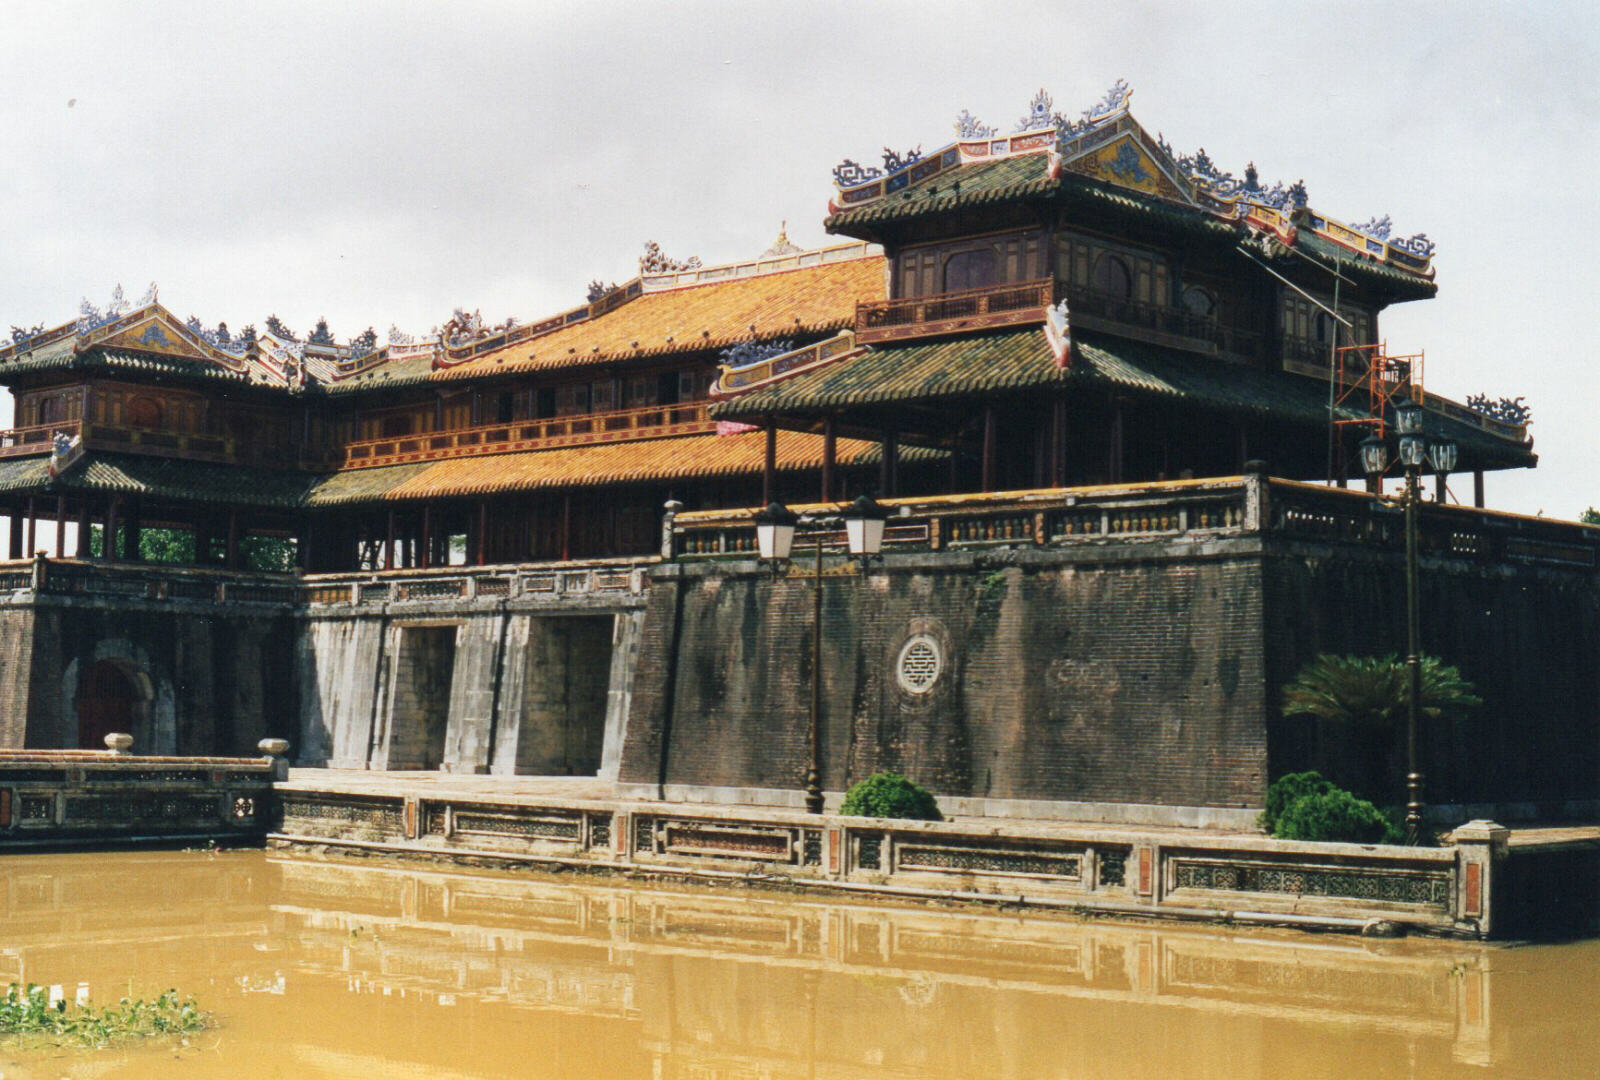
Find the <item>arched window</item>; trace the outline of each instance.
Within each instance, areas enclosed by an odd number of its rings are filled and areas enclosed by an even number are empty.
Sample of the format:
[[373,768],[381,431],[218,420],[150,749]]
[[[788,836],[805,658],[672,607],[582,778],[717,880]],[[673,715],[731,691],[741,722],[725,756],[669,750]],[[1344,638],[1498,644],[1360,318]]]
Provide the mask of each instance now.
[[1102,293],[1115,299],[1130,299],[1132,292],[1132,276],[1129,266],[1122,258],[1111,254],[1103,254],[1095,264],[1094,273],[1094,287]]
[[126,408],[127,423],[133,426],[151,429],[161,429],[164,425],[164,411],[160,402],[153,398],[140,396],[130,400]]
[[996,255],[993,250],[976,250],[955,253],[945,262],[943,291],[952,292],[987,287],[998,283],[998,271]]
[[1190,313],[1202,317],[1214,317],[1216,313],[1216,300],[1214,295],[1206,288],[1199,286],[1188,286],[1183,290],[1181,298],[1183,308]]

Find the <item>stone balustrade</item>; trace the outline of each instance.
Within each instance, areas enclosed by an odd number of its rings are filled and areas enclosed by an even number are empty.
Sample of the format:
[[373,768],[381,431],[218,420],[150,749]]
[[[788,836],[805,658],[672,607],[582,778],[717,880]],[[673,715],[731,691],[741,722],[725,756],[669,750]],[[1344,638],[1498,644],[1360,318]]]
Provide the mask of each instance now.
[[288,743],[278,738],[261,741],[262,757],[176,757],[131,754],[132,737],[116,732],[106,737],[107,750],[0,750],[0,852],[38,847],[187,841],[258,842],[274,818],[273,782],[287,776]]
[[432,602],[451,603],[478,601],[571,601],[587,597],[641,597],[647,587],[646,568],[658,560],[651,558],[445,568],[348,574],[310,575],[299,579],[300,602],[315,608]]
[[284,823],[274,842],[523,863],[632,870],[689,877],[814,886],[887,895],[1037,904],[1081,910],[1356,930],[1382,921],[1440,933],[1475,936],[1491,933],[1494,872],[1505,861],[1505,829],[1477,821],[1457,831],[1453,845],[1437,848],[1305,843],[1225,833],[984,819],[920,822],[858,818],[755,808],[459,793],[386,793],[298,777],[279,787]]
[[[1257,476],[1059,489],[880,500],[890,515],[884,535],[885,553],[993,548],[1061,548],[1117,542],[1199,541],[1249,535],[1276,535],[1304,540],[1360,544],[1381,549],[1404,550],[1404,522],[1396,503],[1359,491]],[[1600,527],[1431,502],[1422,506],[1419,524],[1423,555],[1594,568],[1600,564]],[[755,555],[754,509],[679,513],[671,520],[672,552],[683,559]],[[805,524],[807,517],[836,519],[822,526],[824,545],[844,547],[844,535],[836,520],[844,504],[792,505]]]

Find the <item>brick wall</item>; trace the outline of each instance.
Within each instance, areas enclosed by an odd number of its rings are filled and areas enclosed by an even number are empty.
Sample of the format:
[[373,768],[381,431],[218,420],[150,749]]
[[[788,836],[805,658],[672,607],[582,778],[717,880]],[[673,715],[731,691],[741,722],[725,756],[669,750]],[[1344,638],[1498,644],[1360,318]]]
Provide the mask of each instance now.
[[[823,785],[837,791],[881,768],[902,771],[941,794],[999,799],[1061,800],[1239,807],[1259,804],[1266,766],[1260,633],[1262,615],[1259,560],[1248,553],[1199,559],[1162,557],[1145,548],[1143,558],[1122,561],[1051,554],[1006,567],[982,566],[960,557],[825,581],[823,616]],[[805,771],[809,696],[811,600],[807,581],[713,574],[660,584],[647,615],[621,780],[655,782],[659,748],[665,741],[668,783],[794,789]],[[943,655],[944,672],[925,695],[906,692],[895,675],[899,652],[913,634],[926,634]],[[675,601],[682,589],[681,636],[674,651]],[[666,677],[675,650],[675,678]]]
[[[1421,650],[1458,667],[1486,702],[1480,709],[1422,726],[1427,802],[1452,804],[1600,800],[1600,586],[1593,571],[1524,565],[1484,566],[1466,561],[1425,558],[1420,565]],[[1404,656],[1406,648],[1404,563],[1400,556],[1356,548],[1281,543],[1266,561],[1268,706],[1273,775],[1312,766],[1385,802],[1400,802],[1404,781],[1404,730],[1399,725],[1378,743],[1329,724],[1279,716],[1280,687],[1318,653]],[[1375,782],[1367,778],[1379,769],[1387,774]]]

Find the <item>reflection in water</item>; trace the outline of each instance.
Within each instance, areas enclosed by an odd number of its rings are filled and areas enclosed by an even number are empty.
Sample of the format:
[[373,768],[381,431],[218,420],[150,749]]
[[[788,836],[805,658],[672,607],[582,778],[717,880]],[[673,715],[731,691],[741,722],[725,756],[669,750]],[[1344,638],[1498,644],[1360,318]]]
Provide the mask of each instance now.
[[777,1080],[871,1076],[903,1078],[1406,1077],[1585,1075],[1600,1059],[1595,971],[1600,943],[1517,949],[1422,941],[1372,943],[1349,938],[1103,923],[1050,916],[938,911],[582,879],[446,872],[240,852],[6,857],[0,864],[0,981],[33,982],[100,1001],[177,987],[220,1014],[221,1027],[188,1048],[131,1048],[92,1055],[0,1052],[4,1077],[636,1077],[654,1080]]

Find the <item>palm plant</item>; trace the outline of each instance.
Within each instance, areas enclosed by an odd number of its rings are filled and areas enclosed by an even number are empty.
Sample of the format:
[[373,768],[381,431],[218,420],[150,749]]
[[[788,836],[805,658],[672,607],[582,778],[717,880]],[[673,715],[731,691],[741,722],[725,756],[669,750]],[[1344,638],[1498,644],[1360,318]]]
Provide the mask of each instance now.
[[[1313,716],[1321,719],[1348,722],[1367,728],[1388,729],[1395,727],[1405,713],[1410,691],[1405,663],[1394,654],[1378,657],[1341,656],[1322,654],[1305,666],[1283,690],[1282,705],[1285,716]],[[1464,679],[1457,668],[1431,656],[1420,657],[1419,714],[1432,720],[1483,704],[1472,683]]]
[[[1295,679],[1282,689],[1282,712],[1287,717],[1302,717],[1331,722],[1349,733],[1347,768],[1332,768],[1342,783],[1379,802],[1395,801],[1400,791],[1395,754],[1397,733],[1403,731],[1410,690],[1406,664],[1394,654],[1378,657],[1320,655],[1300,670]],[[1471,683],[1463,678],[1457,668],[1429,655],[1420,658],[1419,716],[1431,722],[1483,704]],[[1337,755],[1323,761],[1324,767],[1333,767]]]

